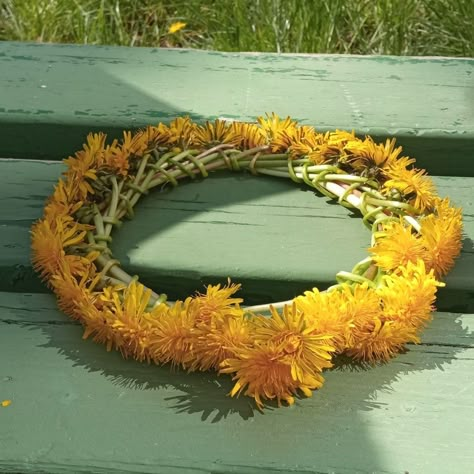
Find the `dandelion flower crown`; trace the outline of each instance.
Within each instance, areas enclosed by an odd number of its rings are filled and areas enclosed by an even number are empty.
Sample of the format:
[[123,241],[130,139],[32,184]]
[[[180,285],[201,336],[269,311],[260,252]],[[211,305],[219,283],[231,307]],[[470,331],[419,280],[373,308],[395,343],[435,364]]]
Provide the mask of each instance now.
[[[371,137],[360,139],[348,131],[317,132],[314,128],[270,114],[254,123],[220,121],[198,125],[183,116],[166,125],[149,126],[135,133],[125,132],[122,140],[106,144],[105,134],[90,134],[82,150],[64,161],[68,167],[45,206],[43,217],[32,227],[33,264],[56,295],[60,309],[83,324],[87,337],[136,360],[178,366],[190,371],[215,370],[232,376],[235,383],[230,395],[244,394],[254,398],[260,409],[268,398],[293,404],[296,393],[308,396],[323,384],[322,370],[330,367],[333,356],[342,353],[367,362],[388,360],[409,342],[418,343],[420,330],[429,322],[440,278],[450,270],[461,247],[462,224],[461,211],[439,196],[426,172],[413,167],[414,160],[401,155],[401,147],[396,148],[394,139],[378,145]],[[355,265],[351,272],[341,271],[336,276],[337,283],[324,292],[313,289],[289,301],[251,307],[241,307],[242,300],[233,296],[241,285],[209,286],[205,292],[171,304],[121,269],[110,248],[112,230],[134,214],[134,208],[141,196],[157,186],[177,186],[183,178],[207,177],[211,170],[245,170],[258,174],[288,178],[307,185],[347,207],[358,209],[371,233],[369,256]]]

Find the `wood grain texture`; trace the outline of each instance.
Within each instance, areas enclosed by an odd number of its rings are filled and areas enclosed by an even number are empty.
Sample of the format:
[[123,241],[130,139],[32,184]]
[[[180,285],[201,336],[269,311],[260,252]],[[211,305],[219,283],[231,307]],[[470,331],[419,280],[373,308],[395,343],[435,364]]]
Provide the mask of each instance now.
[[121,359],[118,353],[107,353],[103,347],[81,339],[82,328],[55,309],[54,298],[50,295],[2,293],[0,297],[0,399],[12,399],[12,405],[0,409],[0,472],[64,472],[268,473],[465,473],[471,472],[474,461],[472,374],[474,367],[474,315],[439,313],[424,334],[422,345],[415,346],[386,365],[364,369],[338,362],[335,368],[326,372],[326,384],[310,399],[298,400],[295,406],[281,409],[271,406],[263,413],[256,411],[250,399],[225,397],[231,386],[230,378],[207,373],[193,374],[171,373],[168,367],[149,366]]
[[[314,286],[325,288],[333,284],[337,271],[351,269],[356,262],[366,257],[371,235],[357,215],[306,188],[278,178],[258,177],[240,173],[215,173],[203,182],[184,183],[174,190],[154,191],[138,205],[136,217],[115,232],[112,248],[126,270],[133,274],[138,274],[143,282],[173,298],[182,298],[204,288],[205,284],[223,282],[229,277],[243,284],[242,295],[249,304],[290,298]],[[0,291],[45,291],[31,268],[29,227],[41,215],[44,202],[64,168],[61,163],[40,161],[0,160],[0,224],[2,231],[0,245]],[[449,195],[454,202],[464,205],[465,238],[462,256],[447,279],[447,288],[440,290],[438,305],[441,310],[474,312],[474,205],[472,192],[474,178],[434,177],[440,194]]]
[[[474,151],[474,60],[378,57],[229,54],[197,51],[0,43],[0,157],[37,158],[46,161],[0,160],[0,292],[0,314],[0,400],[12,399],[12,405],[0,408],[0,472],[195,473],[464,473],[471,472],[474,461],[472,375],[474,356],[474,313],[474,281],[474,207],[472,191],[474,178],[449,176],[474,176],[471,159]],[[382,139],[392,135],[434,175],[439,191],[463,206],[466,231],[463,253],[438,300],[438,308],[467,314],[437,313],[421,342],[386,365],[367,369],[338,360],[334,369],[326,372],[326,385],[310,399],[299,400],[292,408],[269,407],[262,415],[247,398],[229,399],[230,379],[209,374],[187,374],[122,360],[120,356],[81,338],[82,328],[57,311],[53,295],[36,293],[46,291],[31,269],[29,233],[64,166],[46,159],[62,159],[79,148],[89,130],[102,130],[116,137],[124,130],[188,114],[199,122],[218,117],[248,121],[267,111],[291,116],[321,129],[347,128]],[[138,273],[146,284],[180,298],[210,283],[223,282],[229,276],[243,284],[247,303],[289,298],[314,285],[323,288],[333,283],[336,271],[346,269],[365,256],[370,234],[350,212],[290,182],[225,172],[202,183],[187,183],[172,192],[156,192],[142,201],[135,219],[114,235],[113,249],[127,270]]]
[[103,130],[116,137],[124,129],[135,128],[160,121],[169,121],[177,115],[187,114],[199,121],[221,117],[242,120],[255,120],[256,116],[273,111],[283,116],[287,115],[323,130],[337,128],[354,129],[361,134],[369,133],[380,139],[396,135],[408,154],[417,157],[419,165],[438,175],[473,176],[472,158],[474,150],[474,60],[465,59],[319,55],[289,55],[242,53],[223,53],[200,51],[96,46],[46,45],[2,42],[0,48],[0,156],[57,159],[66,157],[81,146],[87,133],[92,130]]

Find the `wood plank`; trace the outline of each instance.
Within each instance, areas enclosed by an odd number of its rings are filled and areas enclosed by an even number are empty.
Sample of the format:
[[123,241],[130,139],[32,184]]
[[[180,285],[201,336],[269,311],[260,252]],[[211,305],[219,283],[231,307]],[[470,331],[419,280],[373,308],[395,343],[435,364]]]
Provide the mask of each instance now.
[[[138,274],[143,282],[173,298],[183,298],[210,283],[225,282],[228,277],[243,284],[242,295],[249,304],[290,298],[312,287],[326,288],[334,283],[335,275],[340,270],[348,270],[367,255],[370,235],[359,218],[343,207],[329,203],[329,199],[317,195],[307,188],[279,178],[257,177],[240,173],[216,173],[205,182],[184,183],[175,190],[152,193],[140,203],[135,219],[115,232],[112,248],[128,272]],[[34,220],[41,216],[43,205],[63,169],[63,165],[55,162],[11,160],[0,160],[0,224],[2,231],[0,246],[0,291],[45,291],[31,268],[29,228]],[[454,202],[464,206],[465,238],[462,255],[447,279],[447,288],[441,290],[438,302],[440,311],[474,312],[474,203],[472,199],[473,178],[434,177],[441,195],[449,195]]]
[[198,472],[247,473],[365,473],[470,472],[474,462],[473,443],[474,398],[471,391],[474,354],[474,315],[439,313],[424,334],[422,343],[385,365],[365,370],[343,365],[326,372],[326,385],[310,399],[298,400],[292,408],[269,407],[263,414],[255,410],[248,398],[231,399],[225,395],[231,387],[230,378],[207,373],[195,374],[171,373],[167,367],[148,366],[124,360],[116,353],[107,353],[103,347],[81,339],[82,328],[57,311],[52,295],[1,293],[0,298],[0,346],[2,350],[0,369],[0,399],[12,399],[12,405],[0,409],[0,472],[144,472],[194,473]]
[[0,50],[0,156],[57,159],[66,157],[80,147],[88,130],[103,130],[116,136],[123,130],[172,119],[177,115],[186,114],[199,121],[220,117],[243,120],[254,120],[256,116],[273,111],[284,116],[288,115],[323,130],[337,128],[354,129],[361,134],[369,133],[380,139],[396,135],[408,154],[416,157],[420,165],[439,175],[474,176],[471,157],[474,151],[474,59],[317,55],[287,55],[244,53],[223,53],[200,51],[98,46],[45,45],[1,42]]
[[[370,235],[359,218],[354,218],[352,213],[305,188],[277,178],[255,177],[248,174],[216,173],[204,183],[186,183],[171,191],[155,192],[141,202],[135,219],[114,234],[113,250],[127,271],[138,274],[143,282],[173,298],[183,298],[210,283],[223,282],[229,277],[243,284],[242,296],[250,303],[287,299],[315,286],[326,288],[334,283],[335,274],[342,269],[350,270],[356,262],[365,257]],[[0,160],[0,225],[2,229],[2,240],[0,244],[0,291],[45,291],[31,268],[29,228],[34,220],[41,216],[43,204],[64,168],[61,163],[38,161]],[[461,257],[447,279],[447,288],[441,290],[438,302],[439,310],[474,312],[474,203],[472,199],[473,178],[434,177],[440,194],[450,196],[454,202],[464,206],[465,238]]]

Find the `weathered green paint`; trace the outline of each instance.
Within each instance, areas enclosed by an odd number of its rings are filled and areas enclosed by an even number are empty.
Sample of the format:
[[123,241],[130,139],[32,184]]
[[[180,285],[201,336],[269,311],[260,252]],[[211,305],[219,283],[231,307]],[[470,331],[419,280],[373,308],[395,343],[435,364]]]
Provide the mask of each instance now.
[[86,134],[93,130],[103,130],[117,137],[124,130],[171,119],[180,114],[188,114],[199,121],[221,117],[243,120],[254,120],[256,116],[273,111],[284,116],[288,115],[324,130],[336,128],[354,129],[361,134],[369,133],[380,139],[396,135],[404,148],[434,175],[473,176],[472,156],[474,151],[474,59],[376,57],[319,55],[289,55],[238,53],[221,53],[185,50],[30,44],[0,42],[0,157],[64,158],[80,147]]
[[[474,360],[474,314],[438,313],[419,344],[388,364],[366,370],[337,361],[336,368],[326,373],[327,384],[310,399],[298,400],[295,407],[257,412],[249,398],[226,398],[232,384],[229,378],[206,373],[186,374],[124,360],[100,346],[81,340],[82,328],[57,310],[53,296],[40,284],[30,265],[29,227],[41,214],[44,203],[64,167],[55,161],[0,160],[0,292],[0,313],[0,400],[11,399],[13,404],[0,410],[0,472],[201,473],[362,473],[471,472],[474,463],[473,398],[469,388]],[[0,157],[60,159],[76,151],[89,131],[102,130],[111,134],[187,114],[200,121],[222,117],[249,121],[265,111],[288,115],[322,129],[345,128],[383,138],[393,135],[433,175],[440,192],[464,207],[465,237],[462,255],[438,297],[438,309],[474,313],[474,184],[472,158],[474,150],[474,60],[453,59],[210,53],[199,51],[0,43]],[[286,299],[315,285],[323,288],[333,283],[336,271],[349,268],[366,255],[369,233],[350,212],[289,181],[222,172],[204,182],[183,184],[174,191],[155,192],[140,203],[135,219],[114,235],[113,249],[127,270],[138,273],[144,282],[174,297],[184,297],[208,283],[224,282],[228,276],[244,284],[242,294],[248,303]]]
[[[350,270],[355,263],[366,257],[371,235],[357,215],[306,188],[284,179],[252,176],[240,173],[214,173],[209,179],[199,182],[184,183],[175,189],[152,193],[137,206],[136,217],[115,232],[112,248],[127,271],[138,274],[143,282],[173,298],[182,298],[199,290],[207,283],[225,282],[228,277],[243,284],[242,295],[251,303],[288,299],[314,286],[324,288],[335,283],[335,274],[341,269]],[[0,291],[45,291],[31,269],[29,229],[32,222],[41,215],[43,205],[64,167],[55,162],[14,160],[0,160],[0,225],[3,229],[0,247]],[[439,291],[438,307],[442,310],[474,312],[474,203],[472,197],[474,178],[434,177],[440,193],[464,207],[465,237],[463,252],[455,268],[447,278],[447,288]]]
[[45,472],[50,473],[83,472],[112,473],[299,473],[469,473],[474,463],[472,422],[474,413],[471,385],[474,355],[474,315],[439,313],[424,334],[422,343],[385,365],[366,369],[348,366],[339,361],[336,369],[326,372],[326,384],[312,398],[299,400],[290,408],[270,408],[260,414],[248,398],[232,399],[226,396],[231,386],[230,378],[209,373],[190,374],[172,373],[168,367],[161,368],[122,360],[118,353],[107,353],[104,347],[81,339],[82,328],[55,309],[52,295],[0,294],[0,399],[12,399],[11,406],[0,409],[0,472]]

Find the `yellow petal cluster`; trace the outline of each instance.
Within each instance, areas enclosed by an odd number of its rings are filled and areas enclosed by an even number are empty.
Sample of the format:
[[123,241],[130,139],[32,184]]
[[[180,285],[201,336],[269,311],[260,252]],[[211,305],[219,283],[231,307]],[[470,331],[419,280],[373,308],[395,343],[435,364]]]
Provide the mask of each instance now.
[[[260,409],[268,399],[293,404],[297,395],[309,396],[324,383],[322,372],[332,366],[332,356],[343,354],[369,362],[388,360],[403,349],[406,343],[418,343],[421,329],[430,321],[440,277],[450,270],[461,250],[462,212],[447,200],[439,198],[426,172],[412,167],[414,159],[402,156],[393,139],[379,144],[370,137],[358,138],[355,133],[342,130],[319,132],[309,125],[300,125],[289,117],[283,119],[273,113],[257,119],[256,123],[216,121],[196,124],[188,117],[178,117],[168,125],[160,123],[110,141],[101,133],[89,134],[82,150],[65,160],[67,168],[45,206],[44,215],[32,228],[33,267],[56,294],[60,309],[84,325],[84,336],[139,361],[173,365],[189,371],[213,370],[231,376],[235,383],[230,395],[244,394],[253,398]],[[380,212],[375,223],[369,261],[352,280],[337,285],[328,291],[310,290],[278,308],[271,306],[269,316],[247,311],[235,294],[241,287],[235,284],[208,286],[206,291],[169,305],[135,279],[120,280],[122,273],[109,271],[115,266],[108,247],[110,229],[125,215],[133,216],[134,192],[145,193],[144,186],[163,176],[176,185],[176,170],[192,178],[197,171],[203,176],[216,167],[209,155],[215,151],[217,162],[232,168],[234,156],[252,157],[248,170],[259,160],[272,157],[292,170],[294,165],[325,169],[334,176],[342,175],[370,180],[372,209],[385,199],[392,203]],[[337,185],[352,190],[345,181]]]

